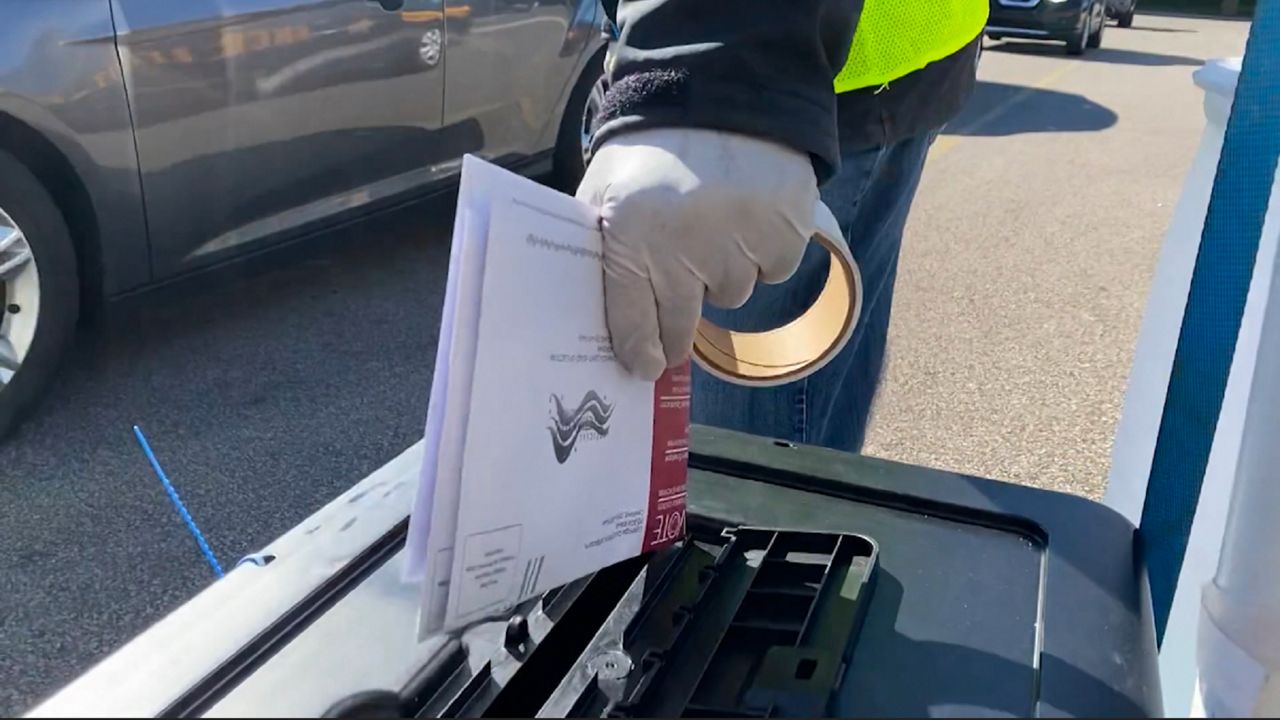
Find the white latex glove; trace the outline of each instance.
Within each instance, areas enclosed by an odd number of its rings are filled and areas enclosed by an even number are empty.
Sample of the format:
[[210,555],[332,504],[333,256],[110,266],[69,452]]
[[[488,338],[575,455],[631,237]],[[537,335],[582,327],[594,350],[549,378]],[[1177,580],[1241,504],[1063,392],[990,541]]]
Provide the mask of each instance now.
[[651,380],[689,357],[704,298],[725,309],[740,307],[750,296],[757,282],[780,283],[795,273],[814,228],[814,211],[818,198],[816,178],[809,157],[787,147],[740,134],[698,129],[654,129],[626,133],[604,143],[594,154],[576,197],[599,208],[602,220],[607,318],[615,353],[622,365],[634,374]]

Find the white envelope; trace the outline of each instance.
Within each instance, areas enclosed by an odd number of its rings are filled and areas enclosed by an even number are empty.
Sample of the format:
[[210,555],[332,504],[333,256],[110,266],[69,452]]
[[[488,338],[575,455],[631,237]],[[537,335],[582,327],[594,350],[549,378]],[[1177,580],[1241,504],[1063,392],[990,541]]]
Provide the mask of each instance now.
[[688,365],[669,372],[655,384],[629,376],[614,360],[605,323],[601,237],[594,209],[572,198],[469,156],[464,162],[441,341],[427,426],[423,476],[410,530],[409,576],[425,578],[420,634],[424,636],[506,612],[520,601],[619,561],[671,543],[683,536],[690,376]]

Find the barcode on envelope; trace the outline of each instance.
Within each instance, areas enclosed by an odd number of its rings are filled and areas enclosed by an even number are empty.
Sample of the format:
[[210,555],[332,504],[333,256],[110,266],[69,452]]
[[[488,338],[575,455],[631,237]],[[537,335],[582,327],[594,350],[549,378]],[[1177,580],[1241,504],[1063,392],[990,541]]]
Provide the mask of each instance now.
[[527,560],[518,597],[523,599],[533,594],[538,586],[538,582],[542,571],[545,555],[541,555]]

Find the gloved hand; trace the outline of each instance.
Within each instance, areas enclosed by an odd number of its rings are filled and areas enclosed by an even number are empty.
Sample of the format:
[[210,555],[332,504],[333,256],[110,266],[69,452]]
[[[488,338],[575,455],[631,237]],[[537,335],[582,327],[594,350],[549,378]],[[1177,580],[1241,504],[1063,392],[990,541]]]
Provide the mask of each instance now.
[[809,156],[787,147],[740,134],[698,129],[635,130],[604,142],[594,154],[576,196],[599,208],[602,220],[607,318],[616,357],[631,373],[652,380],[689,357],[704,299],[724,308],[739,308],[750,296],[757,282],[781,283],[795,272],[814,229],[818,187]]

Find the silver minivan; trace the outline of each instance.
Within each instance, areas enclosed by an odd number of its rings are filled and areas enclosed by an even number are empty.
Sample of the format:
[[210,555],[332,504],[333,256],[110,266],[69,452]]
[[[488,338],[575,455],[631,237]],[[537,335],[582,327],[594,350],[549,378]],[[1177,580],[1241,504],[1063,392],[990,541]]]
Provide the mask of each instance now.
[[579,178],[605,52],[604,13],[596,0],[3,0],[0,4],[0,377],[0,436],[36,404],[70,343],[82,306],[145,289],[448,187],[468,152],[530,174],[550,173],[567,187]]

